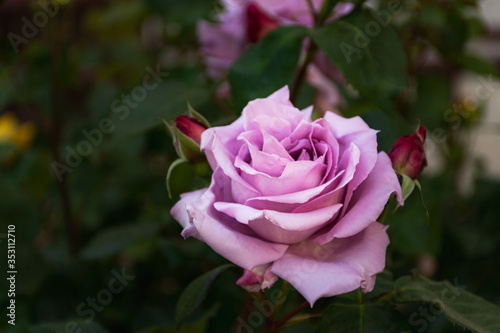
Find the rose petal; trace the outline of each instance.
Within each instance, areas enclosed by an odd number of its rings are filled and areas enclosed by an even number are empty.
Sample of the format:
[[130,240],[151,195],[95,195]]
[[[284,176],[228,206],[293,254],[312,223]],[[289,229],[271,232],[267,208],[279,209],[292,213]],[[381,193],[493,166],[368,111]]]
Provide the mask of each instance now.
[[[257,171],[249,166],[245,163],[239,163],[238,167],[241,171],[241,178],[244,180],[263,195],[267,195],[274,196],[301,191],[319,186],[325,174],[327,168],[324,162],[324,156],[321,156],[317,161],[296,161],[286,164],[282,174],[278,177],[274,177]],[[296,180],[300,177],[300,181]]]
[[170,213],[174,219],[178,221],[183,228],[181,235],[185,238],[191,237],[200,238],[197,231],[195,227],[192,223],[191,219],[187,212],[186,205],[198,200],[199,200],[207,189],[202,189],[195,191],[181,194],[181,198],[171,209]]
[[290,95],[289,88],[288,86],[285,86],[268,96],[266,99],[275,101],[275,102],[289,106],[293,106],[293,105],[290,100],[289,95]]
[[322,246],[315,243],[306,241],[290,247],[283,257],[274,262],[271,271],[293,285],[306,299],[312,306],[318,298],[331,296],[349,292],[361,287],[365,293],[372,290],[376,274],[383,271],[385,264],[385,254],[389,239],[386,233],[387,227],[377,223],[372,223],[364,230],[358,234],[349,238],[341,239],[335,239],[331,242]]
[[290,134],[304,117],[304,115],[295,107],[276,102],[277,101],[266,99],[256,99],[256,100],[249,102],[242,112],[242,116],[244,120],[244,127],[246,131],[255,130],[264,130],[279,140],[281,140]]
[[237,139],[246,142],[241,148],[235,161],[235,166],[238,168],[244,168],[243,163],[255,170],[255,173],[263,173],[273,177],[277,177],[281,175],[287,163],[293,161],[293,159],[283,147],[277,139],[271,136],[264,131],[249,131],[241,134]]
[[209,128],[203,132],[201,138],[200,149],[205,150],[206,155],[209,162],[213,170],[215,170],[217,164],[211,150],[216,134],[220,141],[231,155],[236,156],[242,144],[242,142],[235,139],[244,131],[243,125],[244,125],[243,119],[240,117],[229,125]]
[[203,193],[199,199],[186,204],[186,208],[190,218],[197,230],[201,240],[205,242],[215,251],[227,259],[239,266],[249,270],[255,267],[272,262],[281,257],[287,249],[287,245],[268,242],[262,239],[246,225],[237,222],[214,209],[213,205],[216,198],[222,198],[228,195],[223,193],[224,189],[217,184],[223,184],[225,175],[218,168],[214,173],[211,187]]
[[312,121],[311,116],[312,118],[312,113],[314,108],[312,105],[300,111],[303,113],[304,120],[308,121],[306,122],[310,122]]
[[250,228],[263,238],[273,242],[288,244],[300,242],[308,237],[321,228],[327,223],[332,221],[342,206],[342,204],[328,206],[311,212],[299,213],[286,213],[269,210],[258,210],[244,205],[227,202],[216,202],[213,207],[220,212],[224,213],[242,223],[250,226]]
[[298,213],[286,213],[269,210],[260,210],[236,203],[226,202],[215,202],[214,207],[215,209],[228,215],[234,218],[238,221],[244,224],[249,224],[250,222],[262,219],[285,230],[298,231],[306,231],[321,225],[332,218],[343,204],[338,204],[321,208],[312,212]]
[[331,229],[324,233],[314,237],[311,240],[320,244],[324,244],[329,242],[335,238],[341,238],[350,237],[356,234],[365,228],[378,218],[382,212],[389,197],[392,193],[396,193],[399,203],[403,204],[400,185],[396,175],[392,168],[390,160],[386,153],[380,152],[375,167],[367,178],[354,193],[346,213]]
[[310,200],[321,193],[326,193],[335,190],[338,186],[344,171],[342,170],[333,178],[327,182],[319,186],[302,191],[286,194],[274,196],[261,196],[248,199],[245,203],[245,205],[259,209],[269,209],[285,212],[290,212],[294,209]]
[[350,147],[345,153],[339,165],[339,169],[344,170],[340,182],[336,188],[331,191],[325,193],[293,210],[294,213],[306,212],[311,211],[330,205],[342,202],[346,191],[345,187],[352,179],[359,161],[360,151],[356,145],[352,144]]
[[360,161],[357,167],[355,175],[353,179],[350,183],[353,191],[363,182],[374,167],[377,160],[377,144],[376,131],[370,128],[360,117],[348,118],[343,117],[327,111],[324,117],[330,124],[335,137],[340,145],[340,152],[339,156],[343,156],[344,153],[353,142],[361,151],[360,157]]
[[285,159],[289,161],[293,161],[293,159],[287,151],[283,146],[277,139],[276,137],[272,136],[264,130],[261,130],[263,139],[262,150],[264,153],[273,154]]
[[208,137],[204,136],[204,135],[208,130],[202,134],[202,146],[206,147],[206,155],[213,169],[215,170],[219,167],[231,180],[231,189],[235,202],[243,202],[249,198],[250,198],[260,195],[260,192],[245,181],[239,174],[234,165],[235,161],[234,155],[230,153],[217,134],[216,130],[211,131]]

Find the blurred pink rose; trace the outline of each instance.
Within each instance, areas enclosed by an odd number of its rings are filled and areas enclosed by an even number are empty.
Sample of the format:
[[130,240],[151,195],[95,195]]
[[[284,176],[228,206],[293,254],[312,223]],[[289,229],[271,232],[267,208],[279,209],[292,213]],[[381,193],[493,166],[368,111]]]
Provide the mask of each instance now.
[[[279,25],[303,25],[309,27],[314,26],[314,17],[306,0],[222,0],[225,10],[218,18],[219,23],[210,23],[202,20],[198,24],[198,34],[201,51],[204,56],[209,75],[215,79],[222,79],[231,66],[244,52],[249,44],[256,42]],[[306,78],[309,83],[316,88],[331,106],[336,108],[343,100],[331,80],[343,81],[343,77],[336,67],[332,65],[320,51],[315,63],[309,66],[309,71]],[[334,9],[329,21],[335,20],[349,13],[355,6],[351,3],[339,3]],[[315,10],[319,13],[324,0],[311,0]]]
[[384,270],[386,248],[389,242],[385,227],[376,221],[392,192],[396,193],[399,203],[403,204],[400,185],[387,154],[377,152],[376,130],[370,129],[360,117],[347,119],[330,112],[316,121],[311,120],[311,106],[301,112],[289,102],[289,90],[285,87],[266,98],[252,101],[245,107],[240,118],[228,126],[209,128],[202,135],[201,145],[214,172],[210,188],[183,194],[180,201],[172,208],[171,214],[184,228],[182,236],[195,237],[205,242],[219,254],[248,271],[238,282],[244,287],[261,283],[263,288],[272,286],[274,274],[289,282],[313,305],[318,298],[344,293],[360,288],[364,293],[373,289],[376,274]]

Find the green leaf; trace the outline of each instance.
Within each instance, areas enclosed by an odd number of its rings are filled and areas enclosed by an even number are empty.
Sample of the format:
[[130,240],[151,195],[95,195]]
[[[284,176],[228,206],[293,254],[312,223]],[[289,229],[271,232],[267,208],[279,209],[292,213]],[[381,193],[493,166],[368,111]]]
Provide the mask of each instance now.
[[188,188],[183,184],[184,182],[178,183],[187,178],[181,177],[176,177],[180,173],[184,173],[188,170],[189,166],[189,162],[185,159],[179,158],[172,163],[169,168],[166,178],[166,184],[170,199],[173,198],[176,194],[183,193],[185,188]]
[[229,76],[236,109],[239,110],[245,106],[247,102],[257,98],[266,97],[277,90],[288,84],[293,78],[294,74],[302,47],[302,42],[307,33],[306,28],[299,26],[286,26],[275,29],[256,44],[249,48],[233,65],[230,71]]
[[416,302],[429,303],[434,309],[433,313],[437,311],[436,306],[452,323],[457,324],[474,332],[479,332],[483,333],[500,331],[500,307],[489,302],[446,281],[440,282],[431,281],[419,275],[415,272],[413,277],[411,276],[402,277],[395,282],[395,291],[393,299],[397,302],[403,303]]
[[125,249],[136,240],[148,238],[156,234],[159,227],[159,224],[147,223],[136,223],[138,224],[123,225],[107,229],[101,232],[91,239],[87,245],[83,249],[81,253],[81,258],[85,260],[99,260],[107,258],[116,254]]
[[477,73],[486,75],[491,74],[496,76],[500,76],[500,71],[496,65],[496,64],[486,59],[477,56],[471,55],[457,54],[459,55],[455,55],[454,60],[455,62],[464,67]]
[[202,161],[195,163],[191,163],[181,158],[179,158],[170,165],[166,178],[166,184],[170,199],[178,196],[182,193],[205,187],[208,185],[207,180],[203,177],[209,178],[212,171],[206,161]]
[[230,268],[235,266],[231,264],[226,264],[204,274],[197,278],[192,282],[191,282],[181,295],[177,303],[175,313],[175,323],[178,328],[200,305],[206,297],[210,288],[219,275]]
[[408,324],[400,313],[394,310],[387,304],[340,304],[336,303],[329,306],[322,314],[317,326],[316,333],[365,332],[375,333],[398,332],[410,331]]
[[328,57],[341,71],[347,80],[365,97],[371,100],[383,110],[391,113],[395,110],[396,103],[401,93],[408,88],[407,60],[403,47],[395,31],[388,26],[383,28],[375,18],[377,14],[365,9],[359,9],[347,16],[324,27],[314,29],[311,33],[311,37]]
[[403,178],[402,187],[401,185],[402,190],[402,194],[404,201],[410,196],[413,191],[415,187],[415,182],[409,177],[408,176],[403,174],[402,176]]
[[[116,99],[117,102],[111,106],[112,112],[110,116],[115,127],[112,136],[112,141],[108,144],[112,147],[119,142],[122,142],[128,138],[142,133],[154,127],[159,125],[158,118],[173,119],[185,109],[186,102],[185,98],[189,97],[191,102],[196,105],[205,102],[208,98],[208,94],[203,90],[196,87],[192,87],[185,83],[168,79],[165,74],[161,74],[165,76],[157,87],[147,92],[146,97],[141,101],[130,100],[130,92],[141,85],[132,88],[125,94],[126,96]],[[138,82],[142,82],[142,78],[137,78]],[[129,99],[130,105],[126,101],[127,96]],[[145,75],[149,74],[145,71]]]
[[420,14],[420,23],[425,32],[427,38],[445,55],[451,55],[462,52],[465,47],[467,39],[467,26],[465,17],[463,15],[462,11],[452,6],[445,11],[439,3],[433,3],[422,7]]

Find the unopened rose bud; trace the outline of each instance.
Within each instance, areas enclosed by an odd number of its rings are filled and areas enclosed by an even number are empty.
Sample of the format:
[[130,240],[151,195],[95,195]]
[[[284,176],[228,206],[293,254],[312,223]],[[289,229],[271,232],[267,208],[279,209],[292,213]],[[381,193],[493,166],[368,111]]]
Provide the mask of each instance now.
[[[208,128],[208,122],[204,123],[202,119],[190,116],[181,115],[176,118],[175,123],[165,123],[173,138],[173,144],[179,157],[185,160],[193,162],[205,159],[205,155],[201,151],[200,146],[202,133]],[[190,114],[194,114],[195,111],[191,110]]]
[[247,9],[246,15],[247,33],[247,37],[250,42],[255,43],[263,37],[272,30],[276,28],[279,24],[277,21],[271,18],[265,13],[254,3],[249,3]]
[[424,144],[426,136],[426,132],[424,127],[420,126],[418,130],[414,134],[407,136],[402,136],[395,144],[389,153],[393,167],[398,173],[406,175],[412,179],[416,179],[418,176],[427,165],[427,160],[425,154]]
[[201,135],[207,128],[201,121],[196,118],[183,115],[179,115],[181,116],[177,116],[175,123],[176,128],[180,130],[179,131],[199,145],[200,145],[201,141]]

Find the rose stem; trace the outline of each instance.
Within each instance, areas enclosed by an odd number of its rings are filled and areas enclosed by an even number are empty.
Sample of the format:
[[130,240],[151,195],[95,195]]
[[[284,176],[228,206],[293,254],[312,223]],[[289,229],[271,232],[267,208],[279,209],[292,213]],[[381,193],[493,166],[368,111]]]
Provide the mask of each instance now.
[[273,331],[277,331],[279,329],[291,318],[297,314],[310,305],[308,301],[304,301],[304,302],[299,305],[299,306],[292,310],[277,321],[273,327]]
[[318,49],[317,45],[313,41],[309,39],[308,41],[309,43],[305,59],[296,75],[292,86],[291,97],[290,99],[292,103],[294,103],[299,93],[306,75],[309,64],[313,61],[315,56]]

